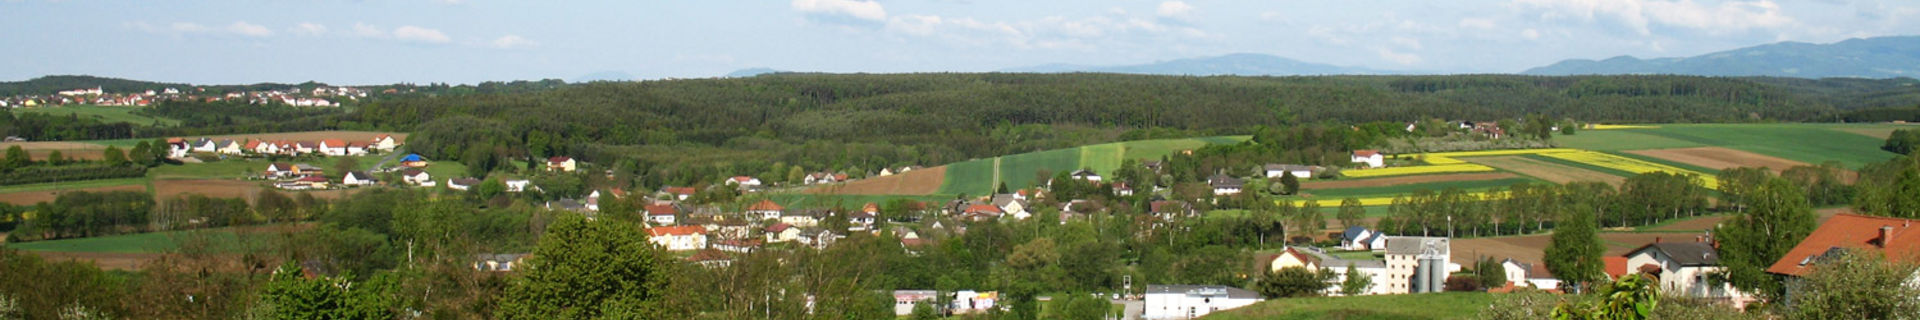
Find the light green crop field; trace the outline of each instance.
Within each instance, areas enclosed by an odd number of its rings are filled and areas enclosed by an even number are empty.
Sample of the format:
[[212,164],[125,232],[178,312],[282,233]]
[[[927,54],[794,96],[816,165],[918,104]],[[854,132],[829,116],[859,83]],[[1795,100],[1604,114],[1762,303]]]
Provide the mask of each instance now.
[[1304,190],[1301,192],[1311,194],[1317,199],[1354,197],[1363,198],[1384,196],[1389,197],[1401,194],[1409,194],[1415,191],[1423,189],[1438,192],[1447,188],[1458,188],[1464,191],[1477,191],[1487,189],[1502,188],[1523,182],[1547,183],[1543,181],[1530,178],[1519,177],[1491,180],[1465,181],[1454,181],[1406,184],[1377,187]]
[[1833,160],[1849,167],[1858,167],[1867,163],[1884,161],[1897,155],[1879,149],[1885,140],[1850,131],[1872,131],[1904,126],[1880,124],[1662,124],[1655,128],[1603,130],[1584,130],[1573,136],[1556,136],[1555,141],[1563,147],[1609,151],[1693,147],[1722,147],[1746,151],[1813,164]]
[[120,179],[106,179],[69,182],[43,183],[5,186],[0,186],[0,193],[41,191],[61,189],[77,189],[106,187],[126,185],[146,184],[150,180],[146,178],[122,178]]
[[1292,298],[1269,300],[1244,307],[1211,314],[1200,319],[1210,320],[1265,319],[1471,319],[1501,296],[1486,293],[1474,292],[1447,292],[1443,293],[1388,295],[1375,295],[1344,297]]
[[69,105],[65,106],[14,109],[16,113],[37,113],[63,116],[68,115],[76,115],[82,118],[93,118],[107,123],[122,122],[140,125],[151,125],[157,122],[164,126],[172,126],[180,124],[178,120],[173,119],[134,114],[135,111],[149,109],[147,107],[108,106],[87,105]]
[[[1045,182],[1036,179],[1038,171],[1045,170],[1050,173],[1067,172],[1080,169],[1091,169],[1102,175],[1111,175],[1125,159],[1155,160],[1178,151],[1196,149],[1212,143],[1237,143],[1247,140],[1249,136],[1221,136],[1199,138],[1146,140],[1119,142],[1017,154],[999,157],[998,180],[1013,188],[1021,188]],[[994,177],[994,157],[949,164],[944,182],[938,193],[949,194],[983,194],[997,188]]]

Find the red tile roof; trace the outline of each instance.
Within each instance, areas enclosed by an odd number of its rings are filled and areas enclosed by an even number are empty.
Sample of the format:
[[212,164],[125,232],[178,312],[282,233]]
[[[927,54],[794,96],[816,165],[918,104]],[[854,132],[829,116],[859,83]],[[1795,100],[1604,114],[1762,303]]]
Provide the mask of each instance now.
[[763,200],[750,206],[745,210],[750,211],[780,211],[785,208],[769,200]]
[[670,236],[702,235],[706,234],[706,229],[699,226],[672,226],[670,227],[656,227],[646,229],[650,236],[656,237],[659,236]]
[[786,223],[778,223],[773,225],[766,228],[766,231],[776,233],[782,232],[788,229],[792,228],[792,226]]
[[[1863,249],[1884,254],[1890,259],[1915,259],[1920,252],[1920,225],[1919,220],[1867,216],[1851,214],[1838,214],[1821,225],[1779,260],[1767,269],[1768,272],[1793,276],[1803,276],[1809,271],[1807,262],[1809,258],[1821,255],[1835,248],[1846,248]],[[1882,228],[1890,228],[1890,237],[1882,238]]]
[[1369,157],[1380,154],[1375,150],[1357,150],[1353,151],[1353,156],[1365,157]]
[[303,182],[327,182],[326,177],[322,176],[314,175],[316,176],[309,176],[296,180]]
[[644,207],[648,215],[656,216],[667,215],[674,215],[678,213],[677,208],[671,205],[648,205]]
[[347,146],[346,141],[339,139],[325,139],[320,142],[329,147],[343,147]]
[[1605,265],[1605,273],[1611,277],[1617,279],[1628,274],[1628,258],[1621,256],[1607,256],[1602,258]]
[[862,211],[866,213],[876,213],[880,211],[878,205],[875,203],[868,202],[863,206]]
[[559,164],[571,160],[571,158],[563,156],[555,156],[548,159],[550,164]]
[[669,187],[665,189],[667,193],[678,195],[690,195],[696,193],[696,189],[692,187]]
[[1004,212],[1001,209],[992,205],[984,204],[973,204],[968,207],[964,212],[971,213],[988,213],[999,214]]

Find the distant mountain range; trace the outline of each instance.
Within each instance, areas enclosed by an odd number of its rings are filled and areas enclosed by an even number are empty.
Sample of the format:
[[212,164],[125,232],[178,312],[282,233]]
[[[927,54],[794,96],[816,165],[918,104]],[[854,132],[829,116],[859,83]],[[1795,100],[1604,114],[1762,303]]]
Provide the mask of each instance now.
[[1811,78],[1844,77],[1875,78],[1920,77],[1920,36],[1895,36],[1860,39],[1852,39],[1830,44],[1814,44],[1798,42],[1784,42],[1712,53],[1691,57],[1645,59],[1623,56],[1598,61],[1581,59],[1567,60],[1547,66],[1526,70],[1521,74],[1540,75],[1632,74],[1676,74],[1710,76],[1770,76]]
[[1221,56],[1174,60],[1145,64],[1117,66],[1095,66],[1064,64],[1054,64],[1004,69],[1000,72],[1049,73],[1091,72],[1108,73],[1180,75],[1233,75],[1256,76],[1321,75],[1357,74],[1397,74],[1398,72],[1306,62],[1272,55],[1247,53],[1240,53]]

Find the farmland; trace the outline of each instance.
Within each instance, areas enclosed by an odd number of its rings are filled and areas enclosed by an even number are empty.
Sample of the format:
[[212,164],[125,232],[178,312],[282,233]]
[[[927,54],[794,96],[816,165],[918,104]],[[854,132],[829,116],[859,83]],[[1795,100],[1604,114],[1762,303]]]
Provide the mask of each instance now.
[[1162,156],[1183,150],[1190,150],[1212,143],[1236,143],[1247,140],[1247,136],[1220,136],[1200,138],[1144,140],[1110,143],[1009,155],[993,158],[977,159],[948,165],[946,176],[936,194],[983,194],[991,192],[1003,182],[1011,188],[1020,188],[1045,183],[1036,175],[1041,171],[1052,173],[1089,169],[1101,174],[1111,174],[1125,159],[1156,160]]
[[875,177],[838,184],[808,188],[803,192],[813,194],[833,194],[850,195],[873,194],[910,195],[929,195],[939,190],[946,177],[946,166],[941,166],[910,171],[906,173],[896,174],[889,176]]
[[139,111],[149,109],[145,107],[108,106],[88,105],[68,105],[66,106],[27,108],[13,109],[20,113],[35,113],[64,116],[73,115],[82,118],[92,118],[108,123],[121,122],[139,125],[152,125],[157,123],[161,126],[171,126],[178,125],[179,121],[174,119],[135,114]]
[[1769,156],[1739,150],[1716,147],[1696,147],[1690,148],[1662,149],[1627,151],[1629,153],[1647,156],[1694,165],[1719,170],[1738,167],[1765,167],[1778,173],[1792,167],[1806,165],[1806,163]]
[[1201,318],[1211,320],[1258,319],[1473,319],[1499,296],[1482,292],[1449,292],[1445,293],[1410,295],[1372,295],[1345,297],[1290,298],[1269,300],[1245,307],[1215,313]]
[[1618,185],[1624,182],[1624,177],[1586,169],[1538,160],[1523,156],[1472,157],[1469,161],[1529,176],[1558,184],[1562,184],[1578,181],[1597,181]]
[[60,151],[63,157],[68,159],[97,160],[102,158],[102,153],[106,147],[101,145],[77,142],[45,141],[37,141],[33,142],[6,142],[0,143],[0,149],[6,149],[15,146],[19,146],[35,159],[45,159],[53,151]]
[[1586,130],[1572,136],[1556,136],[1556,142],[1564,147],[1604,151],[1613,151],[1713,146],[1739,150],[1806,163],[1819,163],[1830,160],[1837,161],[1850,168],[1856,168],[1867,163],[1883,161],[1896,155],[1877,149],[1885,140],[1861,133],[1875,134],[1914,126],[1882,124],[1667,124],[1652,128],[1639,128],[1612,130]]

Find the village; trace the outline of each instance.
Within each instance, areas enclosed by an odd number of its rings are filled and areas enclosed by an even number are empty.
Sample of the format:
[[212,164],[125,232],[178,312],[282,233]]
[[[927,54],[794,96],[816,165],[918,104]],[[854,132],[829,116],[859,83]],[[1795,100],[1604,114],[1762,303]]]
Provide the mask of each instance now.
[[190,87],[184,90],[170,87],[162,89],[133,92],[109,92],[99,87],[65,90],[49,95],[19,95],[0,98],[0,108],[25,108],[56,107],[70,105],[86,105],[132,107],[147,107],[161,101],[176,100],[206,102],[232,101],[258,105],[273,104],[303,107],[339,107],[342,102],[351,102],[368,98],[370,93],[364,89],[352,87],[336,87],[318,86],[309,90],[291,89],[252,91],[239,91],[220,93],[209,93],[206,87]]

